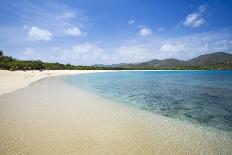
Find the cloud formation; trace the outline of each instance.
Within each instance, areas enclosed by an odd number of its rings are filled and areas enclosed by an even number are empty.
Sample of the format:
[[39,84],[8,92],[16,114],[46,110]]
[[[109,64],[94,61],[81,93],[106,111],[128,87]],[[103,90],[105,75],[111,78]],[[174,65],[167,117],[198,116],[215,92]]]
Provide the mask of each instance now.
[[82,36],[83,34],[83,33],[80,29],[80,28],[76,26],[77,27],[69,28],[64,32],[68,35],[77,36]]
[[74,12],[70,12],[66,11],[68,12],[64,12],[62,16],[61,14],[61,18],[66,19],[71,19],[76,17],[76,14]]
[[86,65],[91,65],[103,62],[105,62],[108,60],[108,56],[106,50],[93,43],[88,42],[84,42],[84,43],[75,44],[68,48],[56,47],[51,50],[53,54],[50,56],[49,61],[60,61],[64,63],[68,63]]
[[185,60],[187,60],[200,55],[210,53],[223,51],[224,52],[232,53],[232,36],[230,32],[226,31],[218,31],[218,32],[196,33],[198,34],[184,36],[180,37],[176,37],[169,39],[161,38],[157,39],[153,37],[145,39],[140,37],[134,39],[138,41],[125,42],[120,44],[120,45],[108,48],[101,44],[90,42],[86,42],[74,44],[69,47],[65,47],[59,46],[53,49],[46,50],[51,53],[49,61],[57,62],[70,63],[78,65],[109,64],[118,63],[133,63],[147,61],[153,59],[160,59],[175,58]]
[[202,5],[200,6],[199,6],[198,10],[192,13],[191,13],[188,15],[187,16],[184,22],[183,23],[184,26],[195,28],[199,27],[205,23],[205,19],[202,17],[204,12],[207,10],[207,6],[206,5]]
[[146,27],[142,27],[140,30],[140,34],[139,32],[140,36],[147,36],[152,34],[152,32],[150,28]]
[[36,26],[33,26],[29,29],[28,34],[29,38],[33,40],[37,40],[42,41],[40,40],[47,41],[48,41],[52,39],[52,33],[49,31],[45,29],[42,29]]
[[[18,12],[19,16],[21,16],[24,25],[29,25],[26,29],[30,31],[32,31],[32,35],[31,39],[34,40],[51,40],[52,38],[53,42],[57,37],[69,37],[69,35],[74,36],[78,36],[83,35],[82,29],[86,26],[88,22],[88,18],[85,16],[85,12],[80,10],[80,9],[65,5],[65,4],[57,2],[50,2],[44,1],[39,5],[32,3],[26,3],[23,10],[18,3],[17,7],[16,5]],[[47,35],[49,33],[53,35],[51,35],[45,39],[35,36],[37,37],[34,37],[34,33],[39,34],[36,32],[42,30],[42,28],[48,32]],[[36,28],[34,28],[30,26],[34,26]]]
[[[168,20],[160,15],[161,20],[153,21],[154,15],[147,18],[143,16],[145,24],[137,27],[140,23],[129,16],[121,17],[119,22],[125,23],[117,25],[110,14],[106,16],[101,13],[97,16],[96,12],[89,13],[89,8],[88,12],[77,7],[82,7],[78,5],[68,5],[62,2],[46,1],[39,3],[32,2],[30,3],[23,3],[16,0],[8,6],[2,6],[2,8],[8,8],[7,17],[2,19],[6,24],[0,26],[0,36],[1,48],[9,53],[9,55],[16,57],[22,56],[26,59],[38,59],[48,61],[86,65],[99,64],[97,63],[108,64],[126,62],[140,62],[153,59],[164,59],[168,58],[189,59],[199,55],[218,51],[231,52],[232,46],[232,33],[230,28],[225,23],[223,27],[212,27],[214,24],[208,25],[207,30],[202,29],[204,33],[197,33],[196,29],[192,29],[203,25],[206,21],[205,13],[207,9],[207,5],[202,5],[197,8],[188,12],[189,14],[179,23],[183,26],[192,27],[188,29],[172,29],[175,24],[179,21],[179,14],[173,14],[172,20]],[[23,29],[21,25],[29,25]],[[215,18],[219,22],[224,22],[224,20],[219,20]],[[183,5],[182,8],[189,8]],[[0,14],[4,17],[7,14]],[[225,27],[228,31],[223,31]],[[135,18],[139,20],[140,16]],[[32,40],[38,40],[33,43]],[[12,15],[16,16],[12,19]],[[111,23],[107,20],[112,20]],[[134,28],[138,28],[136,31]],[[154,33],[157,35],[152,35]]]
[[214,32],[200,33],[192,35],[174,38],[173,39],[169,39],[163,42],[160,48],[160,51],[163,52],[163,58],[168,57],[173,57],[181,59],[190,59],[197,56],[208,53],[219,52],[230,52],[231,54],[232,44],[230,44],[230,42],[232,40],[232,36],[229,32],[225,31],[220,31],[218,32]]

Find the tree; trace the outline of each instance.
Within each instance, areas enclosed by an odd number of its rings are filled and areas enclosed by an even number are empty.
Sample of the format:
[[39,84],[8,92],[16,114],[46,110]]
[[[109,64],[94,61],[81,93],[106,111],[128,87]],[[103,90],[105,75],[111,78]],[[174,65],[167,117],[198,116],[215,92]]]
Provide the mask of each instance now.
[[3,52],[4,51],[0,50],[0,57],[3,57]]

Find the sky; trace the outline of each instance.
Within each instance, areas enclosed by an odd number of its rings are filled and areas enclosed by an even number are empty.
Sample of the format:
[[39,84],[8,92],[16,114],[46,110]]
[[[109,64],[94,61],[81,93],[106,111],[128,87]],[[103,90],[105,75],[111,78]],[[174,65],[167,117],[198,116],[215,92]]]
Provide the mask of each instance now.
[[174,58],[187,60],[203,54],[217,52],[223,52],[232,53],[232,0],[55,0],[0,0],[0,48],[6,54],[21,59],[39,59],[48,62],[52,62],[69,63],[77,65],[111,64],[118,63],[136,63],[154,59],[161,59]]

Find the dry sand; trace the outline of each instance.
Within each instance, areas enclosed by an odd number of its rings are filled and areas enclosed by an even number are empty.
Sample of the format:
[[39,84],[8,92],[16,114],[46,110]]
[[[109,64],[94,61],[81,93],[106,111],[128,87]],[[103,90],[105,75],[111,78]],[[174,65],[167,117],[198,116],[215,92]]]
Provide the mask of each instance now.
[[151,113],[118,104],[77,88],[67,83],[60,77],[50,77],[31,84],[30,86],[16,91],[12,93],[0,96],[0,154],[6,155],[17,154],[23,154],[30,155],[35,154],[40,155],[79,154],[83,155],[100,154],[132,155],[141,154],[194,154],[198,155],[209,154],[231,154],[232,150],[232,142],[231,135],[215,130],[211,130],[198,126],[164,117]]
[[25,87],[34,82],[43,78],[49,77],[52,76],[64,75],[73,74],[87,73],[102,72],[106,72],[108,71],[94,70],[53,70],[37,71],[14,71],[0,70],[0,95],[7,93],[9,93],[21,88]]

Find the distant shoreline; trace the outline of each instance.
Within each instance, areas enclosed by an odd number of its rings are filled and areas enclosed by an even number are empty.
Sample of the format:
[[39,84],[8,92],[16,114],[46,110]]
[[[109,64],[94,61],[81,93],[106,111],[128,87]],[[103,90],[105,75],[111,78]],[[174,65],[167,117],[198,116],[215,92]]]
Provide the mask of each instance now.
[[0,70],[0,84],[1,82],[0,89],[0,96],[7,93],[10,93],[18,89],[23,88],[31,84],[32,83],[44,78],[53,76],[66,75],[80,74],[87,73],[110,72],[106,70],[47,70],[41,71],[37,70],[23,71],[14,71],[4,70]]
[[43,78],[54,76],[65,75],[81,74],[86,73],[92,73],[111,72],[130,71],[149,71],[147,72],[155,71],[159,72],[160,71],[232,71],[232,70],[45,70],[41,71],[37,70],[33,70],[21,71],[23,70],[18,71],[0,70],[0,84],[1,82],[0,89],[0,96],[3,94],[12,92],[16,90],[27,86],[32,83],[37,81]]

